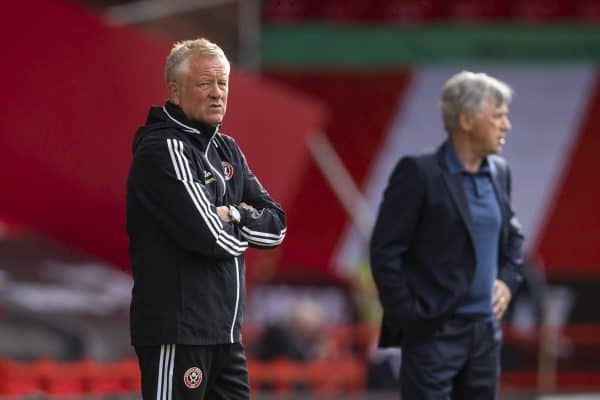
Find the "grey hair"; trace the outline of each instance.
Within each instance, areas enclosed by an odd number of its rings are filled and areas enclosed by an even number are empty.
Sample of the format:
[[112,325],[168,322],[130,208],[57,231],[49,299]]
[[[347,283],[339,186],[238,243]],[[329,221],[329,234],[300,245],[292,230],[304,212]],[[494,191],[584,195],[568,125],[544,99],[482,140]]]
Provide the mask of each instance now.
[[174,44],[166,60],[165,73],[165,77],[167,84],[175,80],[177,76],[185,66],[187,61],[191,55],[196,54],[204,56],[208,58],[219,57],[223,59],[229,68],[230,64],[223,50],[216,44],[204,38],[197,39],[181,41]]
[[498,107],[510,103],[512,96],[512,89],[505,83],[484,73],[475,73],[467,71],[462,71],[449,79],[444,85],[442,89],[441,104],[442,117],[445,129],[448,134],[457,131],[459,115],[464,112],[475,116],[479,115],[483,108],[484,103],[491,98],[495,101]]

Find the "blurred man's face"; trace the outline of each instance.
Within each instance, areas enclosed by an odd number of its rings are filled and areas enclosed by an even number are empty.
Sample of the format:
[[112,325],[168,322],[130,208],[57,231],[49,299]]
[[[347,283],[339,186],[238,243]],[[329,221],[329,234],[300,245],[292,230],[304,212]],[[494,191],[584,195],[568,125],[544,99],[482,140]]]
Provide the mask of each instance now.
[[495,99],[491,98],[486,101],[480,114],[476,116],[472,117],[471,126],[468,133],[472,148],[476,149],[481,156],[500,153],[504,145],[507,132],[512,128],[508,117],[509,111],[508,105],[504,104],[499,106],[496,103]]
[[202,122],[212,125],[222,122],[226,111],[229,80],[229,67],[226,61],[220,57],[209,57],[198,55],[193,55],[188,59],[187,72],[185,68],[178,78],[176,83],[170,83],[169,87],[171,95],[171,101],[179,106],[188,118],[194,121]]

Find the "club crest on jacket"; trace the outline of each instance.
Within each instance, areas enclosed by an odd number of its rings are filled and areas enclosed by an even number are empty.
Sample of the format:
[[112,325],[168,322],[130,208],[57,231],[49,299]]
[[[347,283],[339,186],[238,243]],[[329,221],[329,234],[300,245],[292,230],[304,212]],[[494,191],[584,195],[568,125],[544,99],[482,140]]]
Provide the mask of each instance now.
[[234,172],[233,167],[230,163],[226,161],[222,161],[222,165],[224,173],[224,177],[226,181],[229,181],[233,176]]
[[197,367],[192,367],[185,371],[184,378],[184,382],[186,386],[191,389],[195,389],[199,387],[202,382],[203,378],[203,374],[201,369]]

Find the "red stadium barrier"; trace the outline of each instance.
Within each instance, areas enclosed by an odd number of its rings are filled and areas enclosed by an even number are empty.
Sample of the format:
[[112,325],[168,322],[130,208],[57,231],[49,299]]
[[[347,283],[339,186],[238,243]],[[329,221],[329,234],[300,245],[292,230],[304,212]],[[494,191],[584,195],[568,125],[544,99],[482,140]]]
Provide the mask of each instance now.
[[[302,362],[280,359],[269,361],[259,361],[249,357],[248,366],[252,392],[271,391],[277,395],[295,392],[299,390],[316,394],[353,394],[365,392],[368,363],[368,353],[376,341],[378,330],[376,326],[337,326],[326,333],[341,348],[334,352],[331,359]],[[119,361],[103,362],[87,359],[68,362],[46,359],[31,361],[17,361],[9,359],[0,359],[0,396],[13,396],[17,397],[46,395],[53,396],[89,395],[98,397],[111,396],[136,395],[140,393],[140,373],[136,358],[127,358]],[[600,391],[600,368],[584,368],[559,359],[554,369],[538,371],[538,363],[528,369],[504,371],[501,377],[501,388],[505,391],[533,391],[544,390],[539,382],[550,382],[550,389],[560,391]],[[591,361],[600,351],[600,325],[578,325],[549,329],[553,336],[569,343],[570,348],[586,353]],[[542,332],[549,332],[536,329],[524,332],[508,327],[504,329],[504,341],[507,346],[514,346],[520,352],[526,349],[536,358]],[[259,340],[261,330],[248,326],[244,335],[247,348],[252,346],[248,339]]]

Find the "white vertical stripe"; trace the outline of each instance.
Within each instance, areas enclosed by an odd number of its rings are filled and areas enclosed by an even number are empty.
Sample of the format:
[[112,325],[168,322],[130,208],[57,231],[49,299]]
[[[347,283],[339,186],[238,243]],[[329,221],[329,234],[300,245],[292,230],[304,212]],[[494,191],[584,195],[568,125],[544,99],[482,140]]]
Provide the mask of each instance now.
[[235,259],[236,285],[236,297],[234,313],[232,322],[231,327],[230,335],[231,343],[234,343],[234,338],[233,336],[235,324],[237,317],[238,307],[240,292],[239,271],[239,266],[237,256]]
[[182,175],[181,171],[179,170],[179,166],[176,160],[177,155],[175,153],[173,147],[173,143],[169,138],[167,141],[169,151],[175,172],[176,176],[180,179],[181,179]]
[[160,355],[158,369],[157,393],[157,400],[161,400],[162,385],[163,367],[164,353],[165,349],[165,345],[161,345]]
[[183,180],[188,181],[192,181],[193,177],[183,150],[183,144],[181,141],[174,139],[167,139],[172,141],[174,145],[176,155],[178,164],[181,171],[181,175]]
[[161,394],[161,400],[166,400],[167,398],[168,382],[168,370],[170,362],[171,346],[172,345],[166,345],[166,350],[164,363],[163,378],[162,390],[163,390]]
[[[512,171],[513,205],[524,230],[526,249],[535,244],[547,210],[552,204],[561,176],[561,172],[576,140],[580,124],[593,89],[596,74],[594,66],[583,64],[561,64],[505,65],[501,64],[473,65],[448,65],[425,67],[416,71],[404,99],[399,104],[390,125],[390,130],[381,145],[379,153],[374,158],[365,189],[367,201],[373,210],[377,210],[393,167],[402,155],[421,153],[434,150],[446,137],[442,124],[439,103],[442,85],[452,75],[462,70],[483,71],[508,83],[516,92],[510,108],[510,117],[513,129],[507,134],[507,143],[502,154],[508,161]],[[334,255],[334,262],[342,272],[352,273],[353,269],[368,259],[368,246],[354,229],[349,225],[341,237]]]
[[175,356],[176,344],[172,344],[171,347],[171,355],[169,371],[168,378],[168,395],[167,400],[172,400],[173,384],[172,385],[173,377],[174,366]]

